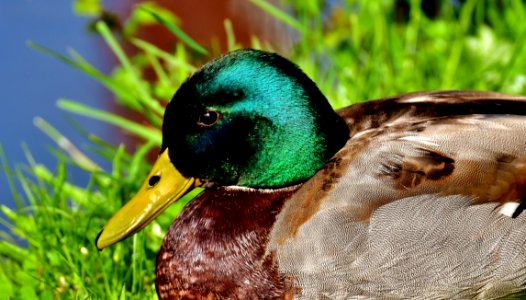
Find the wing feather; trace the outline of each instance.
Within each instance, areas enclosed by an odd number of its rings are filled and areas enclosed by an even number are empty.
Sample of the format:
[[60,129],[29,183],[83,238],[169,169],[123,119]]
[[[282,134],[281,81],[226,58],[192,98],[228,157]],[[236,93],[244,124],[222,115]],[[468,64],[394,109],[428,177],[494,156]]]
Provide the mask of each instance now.
[[[338,112],[350,127],[350,138],[345,147],[315,176],[302,187],[285,205],[271,231],[268,251],[275,253],[281,272],[294,279],[300,291],[296,297],[302,299],[347,299],[351,297],[376,298],[391,294],[394,299],[419,296],[423,299],[446,298],[497,297],[523,289],[526,282],[526,214],[522,213],[526,191],[526,98],[493,93],[452,91],[444,92],[416,93],[354,105]],[[509,202],[518,203],[513,213],[501,213],[500,207]]]

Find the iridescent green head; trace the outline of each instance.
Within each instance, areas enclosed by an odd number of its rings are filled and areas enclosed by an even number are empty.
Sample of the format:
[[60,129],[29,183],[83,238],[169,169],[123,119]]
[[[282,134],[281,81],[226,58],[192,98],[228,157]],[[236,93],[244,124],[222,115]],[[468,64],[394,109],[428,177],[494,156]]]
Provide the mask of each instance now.
[[163,126],[163,148],[148,177],[134,197],[110,219],[97,238],[96,245],[101,250],[133,234],[145,226],[171,204],[177,201],[190,189],[204,182],[219,185],[235,185],[257,188],[277,188],[289,186],[305,181],[315,174],[347,141],[349,133],[347,125],[332,109],[326,99],[311,80],[295,65],[278,55],[254,50],[243,50],[230,53],[207,64],[184,82],[176,93],[166,109]]
[[163,151],[168,147],[170,160],[183,175],[219,185],[235,185],[260,188],[274,188],[288,186],[302,182],[313,176],[348,140],[348,128],[341,118],[337,116],[315,84],[294,64],[278,55],[261,51],[247,49],[230,53],[208,63],[184,82],[176,93],[166,109],[163,126]]

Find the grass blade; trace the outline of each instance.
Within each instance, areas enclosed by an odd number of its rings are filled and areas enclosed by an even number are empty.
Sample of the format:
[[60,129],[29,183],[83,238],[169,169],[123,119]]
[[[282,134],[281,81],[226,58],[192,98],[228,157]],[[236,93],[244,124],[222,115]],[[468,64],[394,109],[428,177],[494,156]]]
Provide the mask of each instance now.
[[203,55],[209,55],[208,51],[198,43],[190,37],[180,28],[171,22],[168,21],[160,15],[154,11],[148,8],[144,7],[140,7],[140,9],[152,15],[157,21],[168,29],[177,37],[186,44],[192,49],[199,53]]
[[150,109],[154,112],[161,116],[163,115],[164,109],[155,99],[153,99],[144,87],[146,84],[141,79],[127,57],[122,48],[113,36],[110,30],[107,25],[103,22],[99,20],[96,25],[97,30],[102,36],[108,45],[112,50],[119,60],[123,67],[128,73],[130,77],[134,82],[134,86],[139,94],[139,98],[138,99],[145,107]]
[[307,31],[303,24],[302,24],[294,18],[283,11],[277,7],[264,0],[249,0],[257,6],[271,15],[278,20],[284,23],[303,34],[307,32]]
[[61,99],[57,101],[57,106],[64,110],[95,119],[103,121],[107,123],[115,125],[148,141],[151,141],[160,147],[162,139],[160,130],[141,125],[122,117],[102,110],[96,109],[90,107],[70,100]]
[[76,164],[80,167],[90,172],[95,172],[103,169],[90,159],[81,151],[67,138],[63,135],[55,128],[43,119],[40,117],[34,117],[34,124],[54,141],[59,147],[63,149]]

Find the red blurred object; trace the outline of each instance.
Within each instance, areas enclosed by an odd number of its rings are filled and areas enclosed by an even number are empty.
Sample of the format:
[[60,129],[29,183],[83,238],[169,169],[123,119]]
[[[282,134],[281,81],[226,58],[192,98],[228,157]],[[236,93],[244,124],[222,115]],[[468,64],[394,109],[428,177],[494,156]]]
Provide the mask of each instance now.
[[[258,37],[263,43],[267,43],[277,50],[284,51],[289,48],[292,42],[291,31],[288,27],[271,16],[249,1],[239,0],[201,0],[197,2],[193,0],[156,0],[155,3],[173,12],[180,20],[183,31],[198,42],[208,48],[215,42],[219,44],[221,53],[226,51],[226,33],[224,25],[224,20],[229,19],[232,23],[236,39],[243,47],[249,47],[252,35]],[[176,38],[167,29],[159,25],[156,26],[148,26],[140,30],[141,37],[165,50],[172,50]],[[118,13],[124,18],[128,16],[133,6],[142,1],[130,0],[122,3]]]

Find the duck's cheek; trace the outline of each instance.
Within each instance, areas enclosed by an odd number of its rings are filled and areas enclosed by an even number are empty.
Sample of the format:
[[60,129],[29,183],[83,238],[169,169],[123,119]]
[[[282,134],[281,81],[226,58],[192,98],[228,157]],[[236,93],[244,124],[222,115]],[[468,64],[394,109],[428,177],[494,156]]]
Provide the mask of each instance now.
[[174,150],[171,158],[177,168],[184,175],[205,179],[219,183],[228,184],[235,184],[241,173],[250,165],[264,141],[259,139],[253,122],[243,119],[235,119],[228,122],[224,122],[219,126],[207,130],[195,135],[188,135],[185,140],[184,145],[174,145]]

